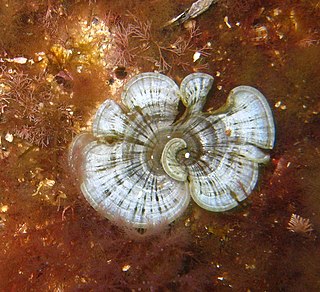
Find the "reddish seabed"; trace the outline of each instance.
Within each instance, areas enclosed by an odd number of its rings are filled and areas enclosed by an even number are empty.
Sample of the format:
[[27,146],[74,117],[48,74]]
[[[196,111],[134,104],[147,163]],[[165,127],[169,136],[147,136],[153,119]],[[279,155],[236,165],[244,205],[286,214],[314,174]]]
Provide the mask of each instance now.
[[[278,0],[267,1],[239,0],[221,0],[192,22],[163,29],[162,25],[192,4],[193,0],[64,1],[30,1],[14,0],[0,2],[0,63],[1,67],[0,92],[0,291],[282,291],[320,291],[320,246],[319,239],[320,217],[320,129],[319,125],[320,43],[320,4],[318,0],[300,1]],[[223,213],[208,212],[191,203],[184,215],[171,225],[141,233],[120,228],[121,222],[111,223],[90,207],[77,187],[76,174],[71,172],[68,166],[68,147],[75,135],[88,128],[88,122],[100,103],[107,97],[118,101],[123,84],[136,73],[155,70],[161,71],[180,83],[183,77],[195,71],[205,72],[215,76],[214,87],[209,94],[207,108],[216,108],[224,103],[229,91],[237,85],[249,85],[257,88],[265,95],[273,111],[277,130],[275,148],[270,152],[271,162],[261,167],[259,183],[248,199],[236,209]],[[288,224],[294,213],[301,219],[293,226]],[[200,58],[193,62],[194,52],[200,52]],[[113,34],[108,34],[108,26]]]

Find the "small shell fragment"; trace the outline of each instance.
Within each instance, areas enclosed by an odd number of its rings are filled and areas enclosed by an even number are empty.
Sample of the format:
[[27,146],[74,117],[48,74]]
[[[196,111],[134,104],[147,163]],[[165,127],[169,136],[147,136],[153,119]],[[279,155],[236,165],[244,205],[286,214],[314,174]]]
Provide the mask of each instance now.
[[163,27],[166,27],[173,24],[180,24],[185,22],[189,19],[191,19],[195,18],[209,9],[210,6],[218,1],[219,0],[198,0],[193,3],[190,8],[187,9],[181,13],[177,16],[165,23]]
[[199,0],[195,2],[191,5],[191,6],[187,13],[189,17],[190,18],[194,18],[206,11],[213,3],[217,2],[217,0]]
[[131,267],[131,265],[127,264],[128,265],[124,265],[122,268],[122,271],[125,272],[129,271],[129,270]]
[[227,27],[230,29],[232,28],[231,23],[230,25],[228,16],[225,16],[224,19],[224,21]]
[[193,62],[195,62],[200,58],[201,54],[201,53],[197,51],[197,52],[194,53],[193,58]]
[[9,208],[8,205],[3,205],[0,207],[0,211],[3,213],[7,212]]
[[28,61],[28,59],[24,57],[17,57],[13,58],[9,59],[10,58],[4,59],[7,61],[11,63],[24,64],[26,64]]
[[11,133],[7,133],[5,136],[5,140],[9,142],[10,143],[14,142],[13,141],[13,135]]

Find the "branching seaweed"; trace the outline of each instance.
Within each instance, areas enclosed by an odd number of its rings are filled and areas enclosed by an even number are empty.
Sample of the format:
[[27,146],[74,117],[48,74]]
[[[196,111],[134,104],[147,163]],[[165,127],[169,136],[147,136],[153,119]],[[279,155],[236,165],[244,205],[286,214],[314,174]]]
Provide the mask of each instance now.
[[136,64],[139,59],[150,62],[156,67],[158,71],[163,72],[169,71],[174,66],[180,66],[184,69],[182,58],[189,53],[196,50],[193,40],[201,35],[201,33],[197,27],[193,27],[185,33],[176,37],[171,36],[165,41],[158,40],[152,30],[152,25],[150,21],[143,21],[134,15],[129,13],[129,16],[131,22],[127,24],[123,22],[119,21],[110,26],[114,36],[115,49],[112,53],[115,65],[120,66],[126,66]]
[[44,147],[55,144],[67,143],[71,138],[74,132],[74,118],[73,113],[70,107],[64,99],[64,97],[67,93],[63,91],[59,92],[59,85],[49,76],[44,74],[35,76],[30,76],[18,70],[7,70],[3,69],[0,79],[2,90],[0,97],[0,101],[2,108],[2,114],[8,128],[6,130],[13,133],[17,137],[37,146]]

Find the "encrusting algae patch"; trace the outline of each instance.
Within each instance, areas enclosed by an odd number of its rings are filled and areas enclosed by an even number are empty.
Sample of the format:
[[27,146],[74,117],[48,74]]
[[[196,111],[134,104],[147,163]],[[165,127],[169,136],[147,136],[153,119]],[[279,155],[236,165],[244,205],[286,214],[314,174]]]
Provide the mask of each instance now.
[[[190,8],[195,1],[152,1],[147,5],[142,1],[27,1],[2,1],[0,15],[0,212],[0,264],[0,291],[41,290],[65,291],[74,290],[147,291],[218,291],[228,289],[238,291],[316,291],[320,289],[319,242],[319,172],[319,119],[320,107],[318,89],[320,83],[319,54],[320,37],[318,23],[320,8],[318,1],[282,1],[224,0],[214,1],[200,14],[181,23],[165,24]],[[171,223],[167,222],[145,230],[124,225],[123,219],[118,217],[111,221],[98,214],[87,202],[78,186],[79,174],[68,167],[68,151],[74,137],[95,125],[94,114],[106,99],[119,103],[125,86],[133,77],[146,72],[165,75],[178,85],[189,74],[201,72],[215,78],[202,110],[213,112],[225,104],[229,92],[240,84],[253,87],[262,92],[271,108],[276,127],[275,148],[269,152],[270,162],[259,166],[258,184],[249,197],[232,210],[216,213],[205,210],[192,201],[185,207],[185,211]],[[183,114],[186,105],[181,102],[178,107],[177,121],[187,118]],[[167,174],[176,177],[164,158]],[[233,137],[232,129],[226,129],[225,137]],[[171,153],[171,143],[165,150]]]

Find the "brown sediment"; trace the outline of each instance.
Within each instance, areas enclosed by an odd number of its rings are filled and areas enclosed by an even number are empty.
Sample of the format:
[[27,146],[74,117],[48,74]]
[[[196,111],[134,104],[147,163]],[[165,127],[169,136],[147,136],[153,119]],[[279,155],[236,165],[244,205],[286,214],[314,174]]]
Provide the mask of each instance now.
[[[232,289],[236,291],[319,291],[319,229],[320,225],[319,174],[320,146],[319,119],[319,58],[320,35],[317,23],[320,15],[319,1],[221,1],[196,19],[197,31],[191,34],[183,25],[162,30],[161,25],[190,6],[193,1],[151,1],[149,6],[143,1],[27,1],[3,1],[1,6],[0,53],[1,60],[0,95],[0,264],[0,290],[8,291],[35,290],[109,290],[113,291],[150,290],[200,291]],[[107,97],[119,100],[123,84],[138,72],[161,70],[178,81],[193,71],[202,71],[215,76],[214,88],[209,95],[207,107],[217,108],[224,103],[228,92],[237,85],[251,85],[263,92],[272,108],[277,128],[276,148],[271,152],[271,162],[263,167],[259,184],[246,202],[234,211],[218,214],[202,210],[193,204],[179,220],[158,233],[132,236],[132,230],[126,232],[98,215],[88,204],[82,196],[68,166],[68,147],[76,133],[90,129],[90,120],[98,105]],[[310,220],[314,230],[306,234],[291,232],[287,227],[293,213]],[[106,30],[96,38],[84,40],[86,28],[93,23],[110,25],[110,33]],[[119,64],[119,48],[125,51],[126,60]],[[128,32],[128,40],[118,39],[115,43],[113,38]],[[193,54],[200,51],[200,58],[193,63]],[[120,46],[107,48],[110,43]]]

